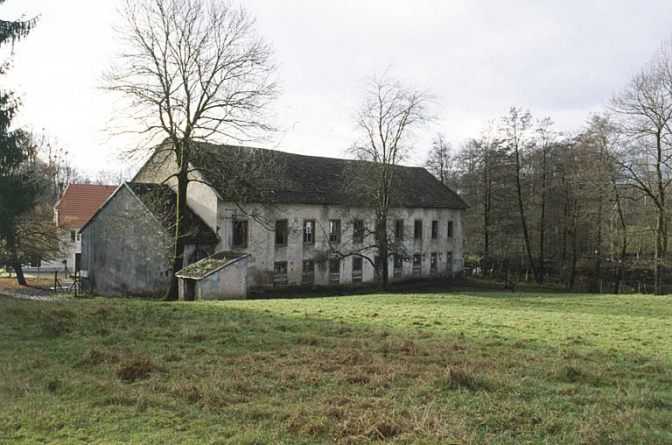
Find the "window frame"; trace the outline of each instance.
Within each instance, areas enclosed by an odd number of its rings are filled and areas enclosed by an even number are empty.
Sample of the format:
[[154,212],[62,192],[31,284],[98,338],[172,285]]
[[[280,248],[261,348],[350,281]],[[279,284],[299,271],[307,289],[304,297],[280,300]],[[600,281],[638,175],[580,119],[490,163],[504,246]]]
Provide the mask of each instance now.
[[314,284],[315,278],[315,264],[314,260],[302,260],[302,280],[301,285],[310,285]]
[[273,286],[276,287],[286,287],[288,283],[288,261],[274,261]]
[[419,253],[415,253],[417,254],[413,254],[412,265],[413,266],[412,270],[412,274],[415,275],[421,275],[422,271],[422,255]]
[[[363,258],[360,256],[353,256],[352,261],[352,283],[361,283],[363,279]],[[358,267],[356,267],[356,263],[358,263]]]
[[414,240],[422,240],[422,223],[423,223],[422,219],[415,219],[414,222]]
[[[330,259],[328,262],[328,280],[329,284],[340,284],[340,276],[341,260],[336,258],[337,259]],[[336,266],[334,272],[334,263]]]
[[359,219],[353,221],[353,244],[360,244],[364,242],[365,234],[365,227],[364,220]]
[[[236,219],[234,218],[232,222],[232,231],[231,244],[232,248],[247,248],[249,239],[249,221],[245,219]],[[242,232],[243,236],[243,243],[236,243],[237,233],[239,226],[243,228]]]
[[[275,227],[275,246],[287,246],[288,242],[289,232],[289,224],[287,219],[280,219],[276,220]],[[284,238],[284,242],[278,242],[278,237],[280,236]]]
[[398,278],[402,276],[403,268],[403,258],[400,257],[396,255],[393,258],[393,276],[394,278]]
[[434,239],[438,239],[439,229],[439,221],[437,220],[433,220],[431,224],[431,238]]
[[454,236],[454,222],[453,220],[449,220],[447,226],[447,237],[449,238],[453,238]]
[[[304,219],[303,228],[303,244],[315,244],[315,219]],[[310,227],[310,231],[307,231],[308,227]]]
[[329,229],[328,238],[330,243],[335,243],[337,244],[341,242],[341,219],[329,219]]
[[395,240],[398,241],[402,241],[404,238],[404,231],[405,229],[404,224],[404,220],[402,219],[398,219],[396,220],[395,221]]

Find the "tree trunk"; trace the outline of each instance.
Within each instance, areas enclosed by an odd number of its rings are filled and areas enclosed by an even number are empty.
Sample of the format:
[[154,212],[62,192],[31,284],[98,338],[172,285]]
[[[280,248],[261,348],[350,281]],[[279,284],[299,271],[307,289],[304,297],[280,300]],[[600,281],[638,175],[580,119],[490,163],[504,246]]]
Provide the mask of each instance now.
[[27,284],[22,268],[21,261],[20,261],[16,246],[15,230],[13,225],[9,229],[6,239],[7,250],[10,254],[10,265],[12,269],[14,269],[17,279],[18,285],[26,286]]
[[603,203],[601,197],[599,199],[597,221],[597,238],[596,255],[594,267],[594,281],[593,286],[596,286],[593,290],[594,292],[598,291],[601,294],[601,288],[597,288],[598,284],[602,278],[601,268],[602,252],[602,209]]
[[183,268],[183,260],[185,243],[183,234],[185,230],[183,222],[187,207],[188,166],[186,161],[187,157],[184,152],[189,148],[183,143],[176,143],[176,148],[175,150],[178,162],[177,177],[176,211],[175,218],[175,227],[173,240],[174,248],[172,262],[172,269],[170,285],[164,299],[169,300],[178,300],[178,282],[175,274]]
[[542,147],[542,162],[541,195],[540,210],[539,233],[539,242],[538,273],[538,283],[543,283],[544,277],[545,262],[544,258],[545,232],[545,221],[546,199],[546,148]]
[[523,233],[527,259],[529,267],[535,282],[540,283],[533,258],[531,250],[530,240],[524,208],[522,192],[519,151],[517,147],[515,149],[516,175],[516,185],[517,197]]
[[378,227],[379,247],[379,252],[381,264],[382,277],[381,284],[382,282],[381,288],[383,291],[387,291],[389,287],[389,269],[388,258],[389,252],[388,252],[387,221],[386,216],[382,216],[379,221]]

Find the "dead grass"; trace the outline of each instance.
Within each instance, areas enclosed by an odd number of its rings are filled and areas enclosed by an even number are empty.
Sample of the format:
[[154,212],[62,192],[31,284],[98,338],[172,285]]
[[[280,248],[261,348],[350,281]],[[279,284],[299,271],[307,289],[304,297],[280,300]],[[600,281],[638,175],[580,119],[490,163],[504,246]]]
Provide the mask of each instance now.
[[119,364],[116,370],[116,375],[123,381],[128,383],[147,378],[153,373],[159,370],[159,368],[152,357],[146,353],[136,353],[122,360]]

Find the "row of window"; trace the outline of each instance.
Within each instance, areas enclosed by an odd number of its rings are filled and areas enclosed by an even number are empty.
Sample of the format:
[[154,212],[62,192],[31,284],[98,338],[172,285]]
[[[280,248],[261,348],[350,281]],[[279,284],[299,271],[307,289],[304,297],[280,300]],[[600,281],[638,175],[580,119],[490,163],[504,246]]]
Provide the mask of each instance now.
[[[248,237],[248,220],[233,220],[233,228],[232,247],[247,247]],[[289,227],[288,220],[277,220],[275,224],[275,245],[280,246],[287,245],[289,236]],[[329,220],[328,231],[328,238],[330,243],[341,243],[341,220]],[[304,220],[303,229],[303,243],[312,245],[315,241],[315,220]],[[365,235],[365,225],[364,220],[353,220],[353,243],[363,243]],[[399,241],[404,239],[404,235],[405,223],[403,219],[395,220],[394,231],[395,240]],[[413,229],[413,237],[416,241],[422,239],[423,220],[415,219]],[[434,219],[431,223],[431,239],[439,239],[439,221]],[[454,227],[453,221],[447,221],[447,237],[452,239]],[[377,237],[377,229],[373,235]]]
[[[287,275],[288,267],[287,261],[279,261],[274,263],[274,287],[286,286],[288,281]],[[314,284],[315,272],[315,262],[312,260],[303,260],[302,265],[302,277],[301,284],[311,285]],[[340,270],[341,260],[337,259],[331,259],[328,263],[328,270],[329,274],[328,278],[329,284],[340,284]],[[356,256],[351,258],[352,264],[352,283],[361,283],[363,276],[363,258]],[[422,254],[414,254],[412,260],[412,275],[421,275]],[[393,272],[393,277],[398,278],[402,276],[402,271],[403,259],[398,257],[394,257]],[[438,254],[434,252],[430,254],[430,273],[436,273],[438,270]],[[447,269],[448,273],[452,271],[453,253],[448,251],[446,257]],[[379,264],[379,257],[376,256],[374,260],[377,268]]]

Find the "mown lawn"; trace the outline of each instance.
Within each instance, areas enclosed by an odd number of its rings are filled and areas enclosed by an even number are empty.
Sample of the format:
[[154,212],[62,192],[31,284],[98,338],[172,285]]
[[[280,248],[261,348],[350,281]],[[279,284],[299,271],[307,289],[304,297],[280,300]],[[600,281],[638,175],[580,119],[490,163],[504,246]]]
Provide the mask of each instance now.
[[44,302],[0,299],[0,443],[189,443],[254,444],[366,443],[495,444],[551,443],[565,444],[672,443],[672,297],[568,295],[481,292],[468,294],[373,295],[318,299],[179,303],[102,299]]

